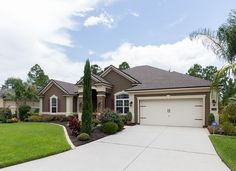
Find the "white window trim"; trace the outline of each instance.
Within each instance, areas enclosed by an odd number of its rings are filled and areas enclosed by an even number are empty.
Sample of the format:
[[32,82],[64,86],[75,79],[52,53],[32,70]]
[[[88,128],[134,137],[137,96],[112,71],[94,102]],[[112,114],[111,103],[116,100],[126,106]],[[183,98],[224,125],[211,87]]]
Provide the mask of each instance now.
[[[114,94],[115,104],[115,110],[113,111],[117,112],[117,103],[116,105],[117,98],[115,98],[119,95],[124,94],[130,95],[128,93],[123,90],[123,91],[118,92]],[[127,99],[117,99],[119,100],[123,100],[123,112],[124,112],[124,108],[125,108],[124,104],[124,100],[129,100],[129,98]],[[129,109],[129,104],[128,107]],[[125,114],[125,113],[121,113],[124,114]]]
[[56,112],[55,113],[59,112],[58,111],[58,97],[56,95],[52,95],[50,98],[50,113],[54,113],[52,111],[52,99],[55,98],[56,98]]

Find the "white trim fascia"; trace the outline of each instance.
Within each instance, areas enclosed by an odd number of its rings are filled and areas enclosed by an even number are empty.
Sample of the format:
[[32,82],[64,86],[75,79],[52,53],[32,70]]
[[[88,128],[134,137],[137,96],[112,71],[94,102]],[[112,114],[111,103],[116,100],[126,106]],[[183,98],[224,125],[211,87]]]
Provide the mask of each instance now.
[[210,92],[209,89],[210,91],[210,87],[198,87],[194,88],[182,88],[166,89],[158,89],[154,90],[156,89],[152,90],[136,90],[134,91],[130,90],[126,90],[126,92],[131,93],[141,93],[139,94],[143,93],[141,94],[153,93],[157,92],[159,93],[161,92],[166,93],[170,93],[174,91],[176,92],[178,91],[182,92],[187,91],[195,90],[203,92]]
[[137,97],[137,101],[138,105],[137,104],[138,118],[138,123],[140,123],[140,101],[143,100],[151,100],[155,99],[159,100],[164,99],[202,99],[203,106],[202,108],[203,112],[202,110],[203,117],[202,122],[203,127],[205,124],[205,115],[206,117],[205,108],[205,99],[206,95],[188,95],[180,96],[176,95],[178,96],[172,96],[168,95],[166,96],[159,96],[143,97]]
[[113,70],[120,75],[124,77],[132,82],[139,83],[138,81],[131,77],[127,74],[121,71],[115,67],[111,65],[110,65],[108,69],[99,76],[104,77],[105,76],[112,70]]

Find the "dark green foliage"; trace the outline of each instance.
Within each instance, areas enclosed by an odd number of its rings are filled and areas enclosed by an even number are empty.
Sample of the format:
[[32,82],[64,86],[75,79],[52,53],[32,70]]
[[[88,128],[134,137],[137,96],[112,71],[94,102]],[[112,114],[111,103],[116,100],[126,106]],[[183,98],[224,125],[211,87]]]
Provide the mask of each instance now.
[[120,118],[117,124],[118,126],[118,131],[122,131],[124,128],[124,123]]
[[128,122],[132,121],[132,113],[130,112],[128,112],[126,116],[127,121],[130,121]]
[[126,62],[122,62],[119,66],[120,71],[121,70],[124,70],[130,68],[129,64]]
[[123,123],[126,124],[127,122],[127,116],[125,115],[121,115],[119,116]]
[[111,111],[106,111],[108,112],[103,113],[101,117],[101,122],[104,123],[109,122],[113,122],[118,123],[120,119],[119,114],[118,116],[115,112]]
[[116,123],[112,122],[107,122],[105,123],[104,123],[102,128],[104,133],[109,134],[113,134],[117,132],[118,130],[118,125]]
[[91,66],[91,72],[96,75],[100,75],[103,71],[102,71],[101,67],[96,64],[92,65]]
[[100,124],[100,121],[97,119],[92,119],[92,123],[93,127],[95,127]]
[[213,66],[206,66],[204,69],[201,65],[197,64],[195,64],[188,70],[187,74],[191,76],[201,78],[206,80],[213,81],[214,77],[214,75],[215,75],[217,71],[217,67]]
[[211,125],[214,121],[215,123],[215,118],[214,114],[210,113],[208,116],[208,125]]
[[90,136],[86,133],[82,133],[78,135],[77,138],[78,140],[82,141],[86,141],[90,139]]
[[223,123],[222,127],[224,131],[224,134],[227,135],[233,135],[235,130],[235,128],[232,123],[226,122],[224,123]]
[[47,74],[46,76],[42,68],[37,64],[33,66],[30,70],[28,74],[28,82],[36,86],[38,90],[40,90],[45,86],[48,84],[49,80],[49,78]]
[[5,122],[9,119],[11,119],[12,118],[12,114],[10,109],[6,108],[0,108],[0,121]]
[[81,131],[90,135],[92,127],[91,128],[92,120],[92,97],[91,80],[91,72],[89,59],[88,61],[87,59],[84,70],[83,85],[83,100],[82,117],[82,124]]
[[28,112],[30,112],[31,108],[29,105],[21,105],[19,108],[19,110],[20,120],[24,121],[27,117],[28,119]]

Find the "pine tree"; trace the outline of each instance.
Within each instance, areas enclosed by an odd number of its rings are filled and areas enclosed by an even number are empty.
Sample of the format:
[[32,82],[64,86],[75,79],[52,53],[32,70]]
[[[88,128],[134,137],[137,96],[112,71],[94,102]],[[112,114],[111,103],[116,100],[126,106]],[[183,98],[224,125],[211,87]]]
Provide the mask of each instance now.
[[92,97],[91,80],[91,71],[90,64],[89,60],[87,60],[84,69],[83,86],[83,100],[82,117],[82,126],[81,131],[84,133],[90,134],[91,132],[92,113]]

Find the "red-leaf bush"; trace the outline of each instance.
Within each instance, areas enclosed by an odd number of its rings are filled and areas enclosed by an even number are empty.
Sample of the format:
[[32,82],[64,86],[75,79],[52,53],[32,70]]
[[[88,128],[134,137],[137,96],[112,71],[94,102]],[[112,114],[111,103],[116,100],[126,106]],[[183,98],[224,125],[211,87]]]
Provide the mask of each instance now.
[[70,117],[69,118],[69,122],[68,120],[69,126],[70,130],[71,128],[72,134],[72,135],[77,136],[79,135],[80,129],[80,123],[78,119],[76,117],[72,116]]

